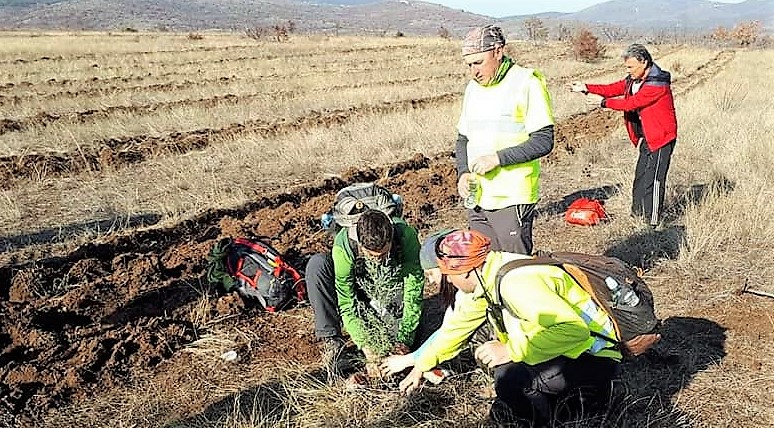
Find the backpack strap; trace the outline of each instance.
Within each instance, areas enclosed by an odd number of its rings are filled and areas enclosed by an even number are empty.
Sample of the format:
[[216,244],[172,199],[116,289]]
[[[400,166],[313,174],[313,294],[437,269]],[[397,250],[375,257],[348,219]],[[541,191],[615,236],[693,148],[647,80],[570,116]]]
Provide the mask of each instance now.
[[[589,283],[588,279],[581,269],[575,266],[565,264],[548,256],[539,255],[533,258],[512,260],[501,266],[496,275],[495,293],[499,306],[503,307],[515,318],[522,319],[507,307],[509,306],[503,304],[501,293],[501,284],[503,277],[513,270],[522,267],[539,265],[559,267],[569,275],[587,292],[598,307],[603,308],[607,312],[607,306],[602,304],[598,296]],[[614,344],[617,347],[621,347],[622,343],[618,340],[591,330],[589,335],[600,338]],[[607,313],[614,326],[617,335],[620,337],[620,333],[618,325],[612,314]],[[582,275],[582,279],[577,277]]]

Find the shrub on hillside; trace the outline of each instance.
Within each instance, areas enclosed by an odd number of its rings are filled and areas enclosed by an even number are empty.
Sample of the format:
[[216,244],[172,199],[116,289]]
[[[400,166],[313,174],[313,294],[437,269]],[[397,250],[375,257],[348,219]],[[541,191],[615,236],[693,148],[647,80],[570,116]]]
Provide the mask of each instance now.
[[600,43],[598,37],[594,35],[591,31],[586,28],[582,28],[572,40],[572,46],[575,57],[576,60],[580,60],[588,62],[602,58],[606,50],[605,46]]
[[744,22],[740,23],[731,31],[730,36],[740,47],[748,47],[755,44],[758,40],[761,34],[761,23],[758,21],[751,21],[749,22]]

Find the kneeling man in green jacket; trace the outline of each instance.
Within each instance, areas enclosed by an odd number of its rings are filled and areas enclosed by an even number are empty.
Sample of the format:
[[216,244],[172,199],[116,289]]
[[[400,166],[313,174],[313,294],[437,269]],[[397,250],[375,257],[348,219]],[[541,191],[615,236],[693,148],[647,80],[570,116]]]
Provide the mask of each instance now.
[[399,384],[401,391],[407,394],[418,387],[424,372],[457,355],[465,346],[476,329],[489,320],[498,337],[480,346],[475,353],[477,359],[492,369],[497,397],[490,411],[490,418],[499,423],[526,422],[540,425],[550,421],[560,402],[582,406],[583,412],[593,411],[608,402],[612,380],[617,374],[622,355],[613,344],[593,334],[613,331],[612,322],[607,314],[596,306],[590,296],[561,268],[553,266],[525,266],[509,271],[502,279],[498,296],[496,285],[497,273],[506,262],[528,256],[490,250],[490,239],[476,231],[459,230],[436,239],[435,248],[441,273],[459,290],[452,313],[447,316],[437,334],[416,359],[414,369]]

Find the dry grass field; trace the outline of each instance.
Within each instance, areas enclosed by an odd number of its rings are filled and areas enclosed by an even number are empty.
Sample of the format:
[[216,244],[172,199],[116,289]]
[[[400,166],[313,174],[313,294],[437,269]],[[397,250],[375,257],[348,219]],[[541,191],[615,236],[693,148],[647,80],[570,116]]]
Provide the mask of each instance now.
[[[491,399],[486,375],[469,367],[440,386],[427,386],[410,397],[400,397],[390,381],[356,393],[322,382],[310,308],[304,307],[274,315],[257,312],[205,283],[205,256],[217,238],[245,234],[265,235],[298,264],[329,244],[316,219],[330,206],[335,190],[354,180],[378,180],[405,197],[408,219],[423,235],[437,228],[466,224],[454,190],[453,141],[466,76],[455,41],[430,38],[294,37],[287,43],[257,42],[235,34],[208,34],[196,41],[183,34],[0,32],[0,427],[300,427],[333,426],[381,427],[482,426]],[[510,42],[507,47],[519,64],[540,69],[547,75],[557,118],[556,148],[543,162],[543,189],[535,231],[536,248],[610,254],[644,268],[662,319],[664,339],[653,352],[626,363],[608,413],[602,418],[554,423],[555,427],[773,427],[774,357],[774,300],[739,292],[744,285],[774,293],[774,205],[774,118],[772,51],[724,51],[686,46],[651,46],[656,62],[673,73],[680,132],[668,182],[668,216],[655,231],[627,216],[636,152],[626,138],[619,113],[586,109],[582,97],[568,93],[566,86],[572,80],[603,82],[624,76],[616,45],[608,47],[609,57],[592,64],[575,61],[568,45]],[[563,209],[579,195],[604,199],[612,220],[592,229],[564,224]],[[230,364],[218,358],[226,350],[237,350],[240,359]]]

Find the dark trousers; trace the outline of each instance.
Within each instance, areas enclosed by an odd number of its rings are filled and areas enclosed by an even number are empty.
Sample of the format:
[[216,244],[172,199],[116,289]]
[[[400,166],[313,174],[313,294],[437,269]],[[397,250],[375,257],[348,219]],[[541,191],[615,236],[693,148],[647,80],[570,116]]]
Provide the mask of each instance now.
[[524,204],[491,211],[483,210],[478,207],[474,210],[468,210],[469,228],[478,231],[490,238],[492,251],[503,251],[522,254],[531,255],[533,247],[532,232],[535,204]]
[[[560,419],[575,415],[579,412],[586,414],[600,410],[608,402],[611,390],[611,381],[618,373],[619,363],[609,358],[597,357],[584,353],[576,359],[560,357],[535,365],[529,365],[525,363],[508,363],[495,367],[494,372],[495,389],[498,399],[512,412],[511,417],[539,424],[549,422],[555,413]],[[498,419],[493,413],[493,418]]]
[[644,139],[639,144],[639,155],[636,167],[632,190],[632,204],[631,211],[634,216],[643,217],[652,226],[658,225],[663,208],[666,178],[675,144],[675,140],[651,153]]
[[315,332],[316,337],[323,338],[341,335],[341,318],[338,311],[338,302],[335,287],[335,275],[333,259],[330,253],[313,255],[308,262],[305,273],[306,279],[308,298],[314,312]]

